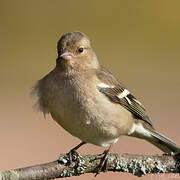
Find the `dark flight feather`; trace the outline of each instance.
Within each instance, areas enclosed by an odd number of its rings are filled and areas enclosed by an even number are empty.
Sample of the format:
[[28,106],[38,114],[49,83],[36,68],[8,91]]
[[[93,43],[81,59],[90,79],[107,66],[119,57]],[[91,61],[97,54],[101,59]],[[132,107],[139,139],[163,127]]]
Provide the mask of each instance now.
[[142,120],[149,124],[152,128],[153,127],[152,123],[149,118],[145,109],[142,105],[132,94],[128,94],[126,97],[120,98],[117,96],[119,95],[126,89],[112,74],[103,68],[96,72],[97,76],[101,82],[105,84],[110,87],[100,87],[98,86],[99,91],[106,95],[111,101],[115,103],[119,103],[121,105],[133,114],[135,118]]

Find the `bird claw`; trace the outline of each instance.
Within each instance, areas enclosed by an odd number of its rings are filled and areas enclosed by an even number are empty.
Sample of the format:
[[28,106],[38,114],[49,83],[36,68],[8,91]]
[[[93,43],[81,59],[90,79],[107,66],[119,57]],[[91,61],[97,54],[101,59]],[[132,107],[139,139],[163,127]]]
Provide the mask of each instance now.
[[95,177],[102,171],[106,171],[107,169],[108,155],[109,150],[105,150],[104,152],[94,159],[95,160],[96,160],[100,159],[100,163],[97,167]]
[[72,162],[76,160],[79,156],[78,152],[74,150],[70,150],[67,154],[69,161],[68,163],[69,165],[73,163]]
[[[73,163],[72,162],[77,160],[79,156],[79,155],[76,150],[82,146],[82,145],[86,144],[86,142],[82,142],[76,146],[72,149],[66,154],[68,158],[69,161],[68,162],[69,165]],[[61,161],[59,158],[59,163]]]
[[58,159],[58,163],[69,165],[71,165],[73,162],[74,161],[78,159],[79,155],[75,150],[73,150],[69,151],[66,155],[67,156],[60,156]]

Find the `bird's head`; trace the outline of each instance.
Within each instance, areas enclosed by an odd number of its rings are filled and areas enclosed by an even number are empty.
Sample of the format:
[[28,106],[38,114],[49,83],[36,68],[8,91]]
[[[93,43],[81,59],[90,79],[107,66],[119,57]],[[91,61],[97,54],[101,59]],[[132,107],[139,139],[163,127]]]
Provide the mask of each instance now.
[[58,54],[57,63],[57,67],[62,67],[60,68],[68,69],[68,68],[76,70],[77,68],[82,70],[82,67],[84,70],[89,69],[95,69],[99,66],[97,58],[92,48],[91,47],[89,38],[84,34],[78,31],[73,31],[75,32],[70,32],[63,35],[58,42],[57,47]]

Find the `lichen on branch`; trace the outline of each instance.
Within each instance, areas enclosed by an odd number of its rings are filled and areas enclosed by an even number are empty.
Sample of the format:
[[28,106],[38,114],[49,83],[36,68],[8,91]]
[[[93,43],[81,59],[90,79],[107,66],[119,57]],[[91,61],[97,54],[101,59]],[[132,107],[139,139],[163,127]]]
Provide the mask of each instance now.
[[[70,163],[67,154],[61,154],[58,160],[51,162],[43,164],[11,170],[4,171],[0,172],[0,180],[29,180],[34,179],[32,180],[39,179],[37,180],[60,178],[75,176],[78,176],[82,174],[89,173],[97,173],[97,168],[100,162],[99,155],[80,155],[74,154],[72,157],[72,163]],[[139,177],[143,176],[147,174],[172,173],[176,174],[180,172],[180,153],[173,156],[169,155],[145,155],[123,154],[114,154],[110,153],[108,156],[107,166],[105,171],[122,172],[130,173],[134,175]]]

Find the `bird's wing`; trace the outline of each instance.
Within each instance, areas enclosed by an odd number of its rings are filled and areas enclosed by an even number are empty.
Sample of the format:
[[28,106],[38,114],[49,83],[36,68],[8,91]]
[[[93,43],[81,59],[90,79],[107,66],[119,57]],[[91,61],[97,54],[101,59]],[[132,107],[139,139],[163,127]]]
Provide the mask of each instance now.
[[153,127],[152,123],[149,118],[145,109],[141,103],[122,85],[112,74],[103,68],[100,68],[102,69],[96,71],[97,76],[100,81],[100,82],[97,86],[100,92],[104,94],[105,96],[109,98],[109,100],[113,102],[113,103],[117,103],[121,105],[133,114],[135,118],[140,119],[144,121],[150,125],[152,127]]

